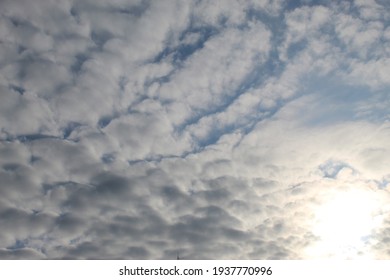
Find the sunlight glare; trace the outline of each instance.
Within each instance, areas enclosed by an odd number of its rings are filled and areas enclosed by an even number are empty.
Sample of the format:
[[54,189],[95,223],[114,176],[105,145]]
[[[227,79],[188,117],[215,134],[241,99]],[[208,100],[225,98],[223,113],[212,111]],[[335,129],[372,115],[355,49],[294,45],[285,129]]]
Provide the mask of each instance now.
[[378,213],[380,204],[378,202],[373,191],[368,189],[349,189],[351,190],[334,192],[323,204],[319,206],[316,212],[316,218],[313,233],[320,238],[317,243],[309,249],[309,253],[310,257],[327,258],[352,259],[364,257],[365,258],[371,258],[370,254],[367,248],[368,243],[370,240],[372,232],[380,223],[381,216]]

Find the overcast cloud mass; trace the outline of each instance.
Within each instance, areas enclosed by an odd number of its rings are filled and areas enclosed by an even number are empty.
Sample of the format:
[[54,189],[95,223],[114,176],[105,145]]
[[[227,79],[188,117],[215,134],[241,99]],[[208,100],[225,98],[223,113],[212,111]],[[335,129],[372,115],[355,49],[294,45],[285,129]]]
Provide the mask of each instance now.
[[0,8],[0,259],[175,259],[178,253],[182,259],[270,259],[357,258],[390,259],[390,2],[385,0],[326,1],[238,0],[216,1],[78,0],[1,0]]

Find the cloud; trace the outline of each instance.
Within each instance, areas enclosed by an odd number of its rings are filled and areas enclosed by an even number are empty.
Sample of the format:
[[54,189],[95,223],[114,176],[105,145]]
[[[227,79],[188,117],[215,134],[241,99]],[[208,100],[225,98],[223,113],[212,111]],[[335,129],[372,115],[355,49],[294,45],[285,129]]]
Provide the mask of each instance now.
[[[0,190],[0,259],[173,259],[179,254],[183,259],[256,259],[369,258],[388,259],[390,254],[384,245],[388,242],[389,160],[389,49],[388,4],[383,1],[364,1],[324,3],[238,0],[230,1],[64,1],[59,3],[43,0],[33,2],[20,0],[0,3]],[[365,205],[376,205],[365,210],[376,223],[367,223],[363,236],[350,236],[360,242],[344,244],[340,230],[331,243],[322,225],[327,207],[347,197],[353,201],[355,193],[364,193]],[[342,206],[336,212],[344,215]]]

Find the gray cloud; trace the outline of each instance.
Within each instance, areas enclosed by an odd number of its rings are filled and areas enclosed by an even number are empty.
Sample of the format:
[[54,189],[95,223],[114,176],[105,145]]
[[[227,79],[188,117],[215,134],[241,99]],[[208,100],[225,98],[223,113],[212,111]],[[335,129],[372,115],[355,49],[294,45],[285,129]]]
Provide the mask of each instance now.
[[[286,4],[281,1],[104,1],[17,1],[0,2],[0,229],[0,259],[175,259],[178,253],[185,259],[232,259],[389,258],[388,244],[389,158],[389,44],[390,36],[388,6],[384,1],[337,2],[318,4],[302,1]],[[344,209],[353,209],[351,221],[358,215],[367,223],[359,236],[350,236],[357,243],[349,244],[342,232],[348,229],[332,222],[350,213]],[[363,212],[352,208],[354,204],[367,205]],[[335,228],[336,235],[330,234],[328,228]],[[337,206],[341,198],[346,200]]]

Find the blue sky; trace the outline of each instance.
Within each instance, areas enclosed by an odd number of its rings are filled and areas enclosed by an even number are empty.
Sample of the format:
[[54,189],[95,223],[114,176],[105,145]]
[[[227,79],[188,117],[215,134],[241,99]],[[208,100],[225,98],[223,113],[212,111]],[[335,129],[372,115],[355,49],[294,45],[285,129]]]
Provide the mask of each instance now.
[[[385,1],[255,1],[247,0],[207,1],[79,0],[49,1],[5,0],[0,3],[0,235],[0,258],[49,259],[175,259],[178,251],[184,259],[238,259],[389,258],[389,218],[390,100],[390,21],[389,4]],[[358,221],[360,216],[365,225],[355,228],[347,221]],[[347,220],[337,224],[338,216]]]

